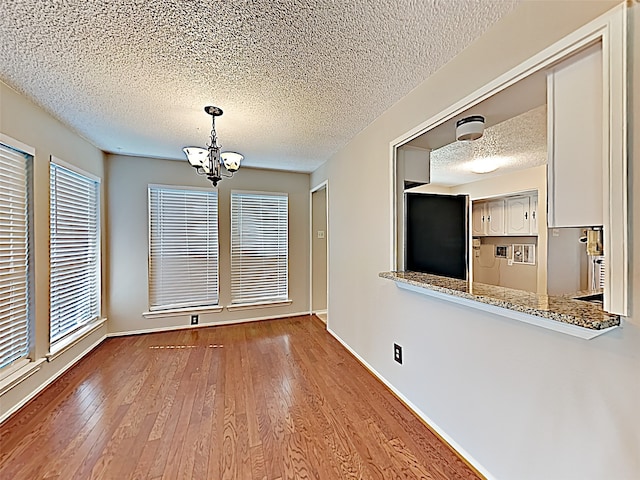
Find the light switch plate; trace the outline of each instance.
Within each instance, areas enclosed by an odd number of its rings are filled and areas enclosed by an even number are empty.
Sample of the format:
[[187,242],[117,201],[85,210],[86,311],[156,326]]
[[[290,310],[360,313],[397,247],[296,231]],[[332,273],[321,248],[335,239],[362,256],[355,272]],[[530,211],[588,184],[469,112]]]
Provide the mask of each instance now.
[[326,238],[325,237],[325,232],[323,231],[317,231],[317,238],[320,239]]

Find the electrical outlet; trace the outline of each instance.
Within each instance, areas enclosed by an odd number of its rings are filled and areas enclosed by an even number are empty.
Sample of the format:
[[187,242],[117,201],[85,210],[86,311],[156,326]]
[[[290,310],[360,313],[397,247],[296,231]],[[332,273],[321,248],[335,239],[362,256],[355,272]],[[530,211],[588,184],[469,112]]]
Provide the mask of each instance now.
[[195,314],[196,315],[191,315],[191,325],[197,325],[199,322],[199,315]]
[[394,343],[394,359],[397,363],[401,364],[403,363],[402,354],[402,346],[399,345]]

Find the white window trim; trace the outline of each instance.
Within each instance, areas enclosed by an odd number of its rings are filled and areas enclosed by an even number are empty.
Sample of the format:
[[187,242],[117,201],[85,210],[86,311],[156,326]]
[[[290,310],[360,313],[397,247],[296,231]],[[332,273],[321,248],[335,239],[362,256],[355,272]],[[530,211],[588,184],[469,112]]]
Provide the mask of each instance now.
[[54,163],[62,167],[84,176],[98,183],[100,188],[103,180],[98,176],[94,174],[61,159],[51,154],[50,163]]
[[10,390],[12,389],[40,370],[41,366],[47,359],[43,358],[34,361],[28,358],[27,358],[7,368],[7,372],[3,372],[2,378],[0,380],[0,397]]
[[[155,318],[172,317],[191,314],[208,313],[216,313],[222,311],[224,307],[219,304],[220,300],[220,224],[219,208],[220,202],[220,197],[218,188],[187,186],[180,184],[159,184],[151,183],[147,185],[147,238],[148,248],[147,253],[148,259],[147,284],[147,300],[149,303],[149,310],[142,313],[142,317],[151,319]],[[151,214],[150,193],[151,189],[163,189],[184,190],[210,193],[215,192],[217,196],[216,201],[218,210],[217,215],[217,247],[218,251],[217,258],[217,289],[218,303],[209,305],[177,305],[167,308],[163,306],[154,307],[150,306],[151,292],[151,275],[150,271],[151,259]]]
[[[0,396],[10,389],[30,376],[39,369],[39,365],[43,361],[35,362],[33,358],[34,354],[34,318],[32,313],[32,319],[27,318],[27,322],[31,322],[31,340],[26,341],[30,351],[26,356],[4,367],[0,373]],[[30,156],[33,162],[35,158],[36,150],[35,148],[7,135],[0,132],[0,143]],[[34,285],[35,280],[28,277],[34,273],[33,264],[33,253],[32,251],[29,271],[31,272],[27,277],[27,284]],[[33,185],[31,185],[31,193],[27,195],[34,196]],[[28,243],[32,245],[33,238]],[[30,169],[33,170],[33,163]],[[31,231],[30,236],[34,234]]]
[[35,158],[36,149],[32,147],[21,142],[7,135],[0,133],[0,142],[10,146],[15,149],[19,150]]
[[147,185],[147,189],[152,188],[160,188],[171,189],[186,190],[195,191],[210,192],[215,191],[219,193],[219,188],[208,187],[210,188],[204,187],[192,186],[180,184],[176,184],[172,185],[168,184],[155,184],[151,183]]
[[293,301],[290,298],[285,300],[280,300],[264,302],[246,303],[237,303],[226,306],[227,311],[233,311],[253,309],[259,309],[273,307],[288,305],[291,305]]
[[104,325],[108,319],[105,317],[85,324],[73,333],[65,337],[51,345],[49,352],[46,356],[46,359],[50,362],[54,360],[77,344]]
[[[49,168],[52,163],[84,176],[98,183],[98,203],[97,207],[98,213],[97,235],[98,239],[97,246],[98,270],[97,276],[98,306],[98,318],[89,321],[80,327],[74,332],[54,342],[49,341],[49,352],[46,357],[49,362],[53,360],[98,328],[97,324],[102,324],[106,322],[106,318],[102,318],[102,275],[103,270],[102,259],[102,182],[101,178],[53,155],[50,156]],[[51,334],[51,326],[49,323],[49,339]]]
[[[273,306],[287,305],[292,303],[292,300],[286,299],[267,300],[255,302],[233,302],[225,308],[229,311],[251,309],[265,308]],[[230,192],[229,202],[230,214],[230,235],[232,230],[233,216],[231,197],[235,194],[264,195],[283,197],[287,199],[287,208],[289,208],[289,192],[284,192],[262,191],[232,189]],[[290,230],[287,224],[287,269],[289,269],[290,263],[290,249],[291,245],[289,239]],[[290,280],[289,274],[287,272],[287,295],[289,294]],[[234,239],[230,238],[230,255],[231,253],[231,246]],[[287,210],[287,217],[290,221],[289,213]]]
[[143,311],[142,316],[149,319],[180,316],[195,314],[219,313],[223,310],[223,306],[217,306],[190,307],[158,310]]

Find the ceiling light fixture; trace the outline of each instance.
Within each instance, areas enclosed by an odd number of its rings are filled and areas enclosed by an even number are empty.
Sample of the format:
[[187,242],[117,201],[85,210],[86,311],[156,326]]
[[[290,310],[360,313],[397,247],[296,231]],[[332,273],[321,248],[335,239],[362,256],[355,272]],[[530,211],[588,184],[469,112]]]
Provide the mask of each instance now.
[[486,157],[482,158],[478,158],[467,163],[466,168],[470,171],[477,174],[483,174],[490,173],[507,164],[508,162],[506,158],[502,157]]
[[485,119],[482,115],[473,115],[461,119],[456,122],[456,139],[459,141],[476,140],[482,137],[484,129]]
[[[185,147],[183,150],[187,157],[189,164],[194,167],[199,175],[205,175],[215,188],[219,181],[224,177],[232,177],[235,172],[240,168],[240,164],[243,159],[242,155],[236,152],[221,152],[221,148],[217,141],[217,136],[215,128],[215,118],[222,115],[223,111],[219,107],[213,106],[206,106],[204,109],[206,113],[212,116],[212,128],[209,143],[206,148],[194,147]],[[225,171],[229,173],[223,173],[223,166]]]

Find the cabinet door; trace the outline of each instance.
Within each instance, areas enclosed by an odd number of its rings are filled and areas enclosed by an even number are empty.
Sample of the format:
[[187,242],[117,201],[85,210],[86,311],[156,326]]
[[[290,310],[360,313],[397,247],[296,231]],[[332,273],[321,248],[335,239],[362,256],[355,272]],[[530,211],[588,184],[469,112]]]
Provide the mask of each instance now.
[[507,235],[529,235],[531,232],[531,221],[530,196],[520,196],[518,197],[510,197],[506,199],[506,205]]
[[486,225],[485,204],[481,202],[472,202],[472,236],[479,236],[486,235]]
[[548,175],[549,227],[595,226],[603,224],[603,107],[604,98],[602,48],[600,43],[564,61],[550,71],[547,76],[548,90]]
[[500,236],[505,234],[504,200],[495,200],[486,203],[486,208],[488,222],[487,225],[487,235],[494,236]]
[[531,216],[530,214],[531,222],[531,234],[536,235],[538,234],[538,195],[532,195],[530,199],[530,208]]

